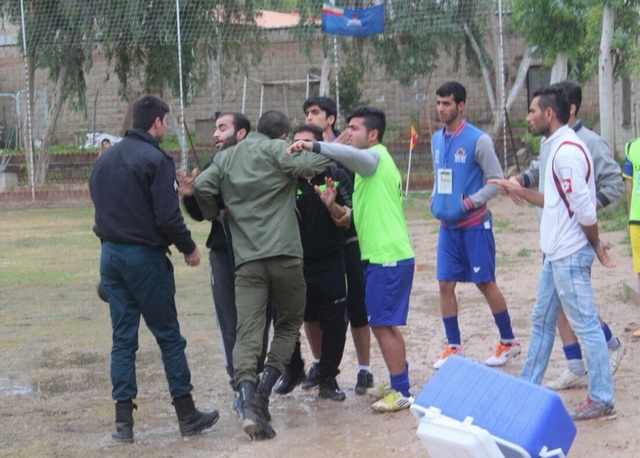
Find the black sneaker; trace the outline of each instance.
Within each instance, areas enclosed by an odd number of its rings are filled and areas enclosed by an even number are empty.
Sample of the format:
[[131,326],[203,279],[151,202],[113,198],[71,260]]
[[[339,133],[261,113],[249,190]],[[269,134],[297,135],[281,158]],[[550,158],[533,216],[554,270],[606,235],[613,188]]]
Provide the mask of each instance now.
[[319,385],[318,378],[318,363],[313,363],[309,370],[305,381],[301,385],[301,389],[308,390],[315,387]]
[[290,363],[286,368],[284,372],[276,384],[274,388],[274,392],[278,394],[286,394],[292,392],[296,386],[302,383],[306,380],[306,376],[303,365],[298,365],[298,367],[293,367]]
[[374,388],[374,381],[372,373],[363,369],[358,372],[357,377],[357,382],[355,388],[355,392],[360,395],[365,394],[368,388]]
[[319,397],[329,399],[336,401],[345,401],[346,397],[345,393],[340,389],[335,378],[334,377],[330,377],[323,382],[319,384]]

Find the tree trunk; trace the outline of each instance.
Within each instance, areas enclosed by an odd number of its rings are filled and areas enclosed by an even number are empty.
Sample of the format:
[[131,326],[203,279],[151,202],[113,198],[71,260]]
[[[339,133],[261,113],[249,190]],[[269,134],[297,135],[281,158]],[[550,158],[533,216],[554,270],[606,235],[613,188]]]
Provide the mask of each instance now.
[[568,58],[566,54],[562,53],[557,53],[554,64],[551,71],[550,84],[554,84],[563,81],[567,78],[568,72]]
[[37,157],[35,176],[35,185],[42,186],[45,182],[48,167],[50,152],[54,137],[57,120],[61,110],[64,100],[64,91],[68,78],[68,69],[64,66],[60,68],[53,95],[53,99],[49,111],[44,131],[41,149]]
[[322,63],[320,79],[319,96],[329,96],[329,80],[331,65],[331,61],[330,54],[324,56]]
[[600,133],[600,134],[610,147],[618,161],[624,159],[615,154],[614,118],[613,99],[613,68],[610,48],[613,36],[615,15],[613,9],[605,4],[603,11],[603,18],[599,60],[598,64],[599,82]]
[[[534,46],[532,47],[528,47],[520,63],[515,81],[508,95],[506,103],[505,111],[508,112],[517,98],[526,80],[527,73],[531,63],[532,55],[538,47]],[[494,116],[494,121],[487,132],[494,140],[502,126],[500,123],[496,122],[496,118]]]
[[486,94],[489,100],[491,110],[493,111],[495,117],[496,104],[496,100],[490,78],[489,70],[484,62],[481,50],[466,21],[464,23],[463,28],[466,35],[470,42],[473,50],[480,64],[482,76]]

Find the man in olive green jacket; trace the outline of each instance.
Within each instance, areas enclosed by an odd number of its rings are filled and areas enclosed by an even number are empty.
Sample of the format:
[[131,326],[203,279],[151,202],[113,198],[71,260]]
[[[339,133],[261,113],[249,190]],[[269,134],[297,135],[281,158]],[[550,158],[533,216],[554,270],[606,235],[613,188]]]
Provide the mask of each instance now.
[[[286,154],[287,143],[285,139],[291,127],[288,118],[279,111],[272,110],[263,114],[258,123],[257,133],[250,133],[243,142],[218,153],[210,167],[201,173],[195,180],[194,193],[205,218],[211,219],[219,211],[219,196],[224,203],[232,236],[236,267],[236,303],[238,318],[236,342],[233,351],[234,381],[243,401],[243,426],[246,433],[256,440],[273,438],[276,434],[269,424],[268,398],[275,383],[289,360],[300,335],[305,303],[306,287],[303,275],[302,249],[295,210],[295,194],[298,176],[314,176],[335,163],[323,156],[307,152],[290,156]],[[269,295],[275,303],[277,319],[274,325],[274,334],[261,380],[256,388],[256,364],[262,348],[261,336],[265,325],[265,305]]]

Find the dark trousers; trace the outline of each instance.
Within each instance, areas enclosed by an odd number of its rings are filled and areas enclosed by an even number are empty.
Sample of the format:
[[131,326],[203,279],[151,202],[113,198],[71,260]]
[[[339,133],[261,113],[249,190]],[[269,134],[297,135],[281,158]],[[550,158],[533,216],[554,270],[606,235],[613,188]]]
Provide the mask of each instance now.
[[263,334],[266,324],[266,308],[267,300],[270,296],[275,306],[277,318],[274,324],[274,332],[267,356],[267,364],[282,372],[290,359],[297,341],[299,340],[304,311],[306,287],[302,270],[302,259],[284,256],[277,256],[244,263],[236,269],[236,302],[238,317],[236,340],[233,351],[234,371],[234,381],[237,385],[245,381],[255,382],[257,373],[256,369],[258,357],[263,349]]
[[[218,328],[220,333],[225,367],[232,382],[234,373],[233,360],[233,350],[236,339],[237,315],[235,296],[235,278],[233,262],[227,249],[221,250],[211,250],[209,254],[211,273],[211,286]],[[266,323],[263,333],[263,343],[262,350],[257,362],[257,373],[262,372],[267,352],[270,326],[273,310],[272,301],[268,301],[266,309]]]
[[348,317],[351,324],[352,328],[362,327],[368,325],[368,320],[365,303],[365,287],[363,273],[363,264],[361,260],[361,254],[358,241],[354,240],[347,243],[344,248],[346,273],[347,279],[347,307]]
[[318,365],[318,382],[323,382],[328,378],[337,376],[343,355],[346,338],[347,322],[345,310],[346,306],[345,265],[343,252],[341,251],[326,258],[310,260],[305,260],[304,273],[307,289],[304,321],[318,321],[322,330],[321,351],[320,361]]
[[174,398],[189,394],[193,388],[190,382],[191,377],[185,353],[186,340],[181,336],[175,304],[175,283],[172,263],[167,256],[164,248],[155,248],[143,245],[126,244],[103,242],[101,252],[100,269],[101,281],[108,295],[112,327],[111,378],[113,388],[112,396],[115,401],[128,400],[136,397],[138,392],[136,379],[135,354],[138,349],[138,333],[141,315],[160,347],[165,373],[171,395]]

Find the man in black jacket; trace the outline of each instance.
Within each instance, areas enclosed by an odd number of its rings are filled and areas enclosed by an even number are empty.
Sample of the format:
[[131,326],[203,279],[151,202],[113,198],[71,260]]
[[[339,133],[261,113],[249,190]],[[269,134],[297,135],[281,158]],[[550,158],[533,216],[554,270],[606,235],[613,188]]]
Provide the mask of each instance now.
[[144,95],[134,102],[132,129],[127,132],[124,139],[99,157],[91,174],[89,184],[95,211],[94,231],[101,241],[100,276],[108,299],[112,324],[113,338],[111,357],[112,396],[115,401],[116,430],[112,436],[118,442],[133,442],[133,409],[138,407],[132,402],[138,392],[135,368],[135,354],[138,348],[138,332],[141,315],[156,339],[160,348],[169,389],[178,418],[180,431],[183,436],[194,435],[213,425],[219,418],[218,412],[201,412],[196,409],[191,394],[191,377],[185,353],[186,341],[180,332],[175,303],[175,282],[172,264],[167,255],[172,244],[184,255],[185,262],[192,267],[200,263],[200,253],[185,224],[179,208],[174,160],[158,147],[167,129],[167,115],[170,110],[166,102],[156,96]]

